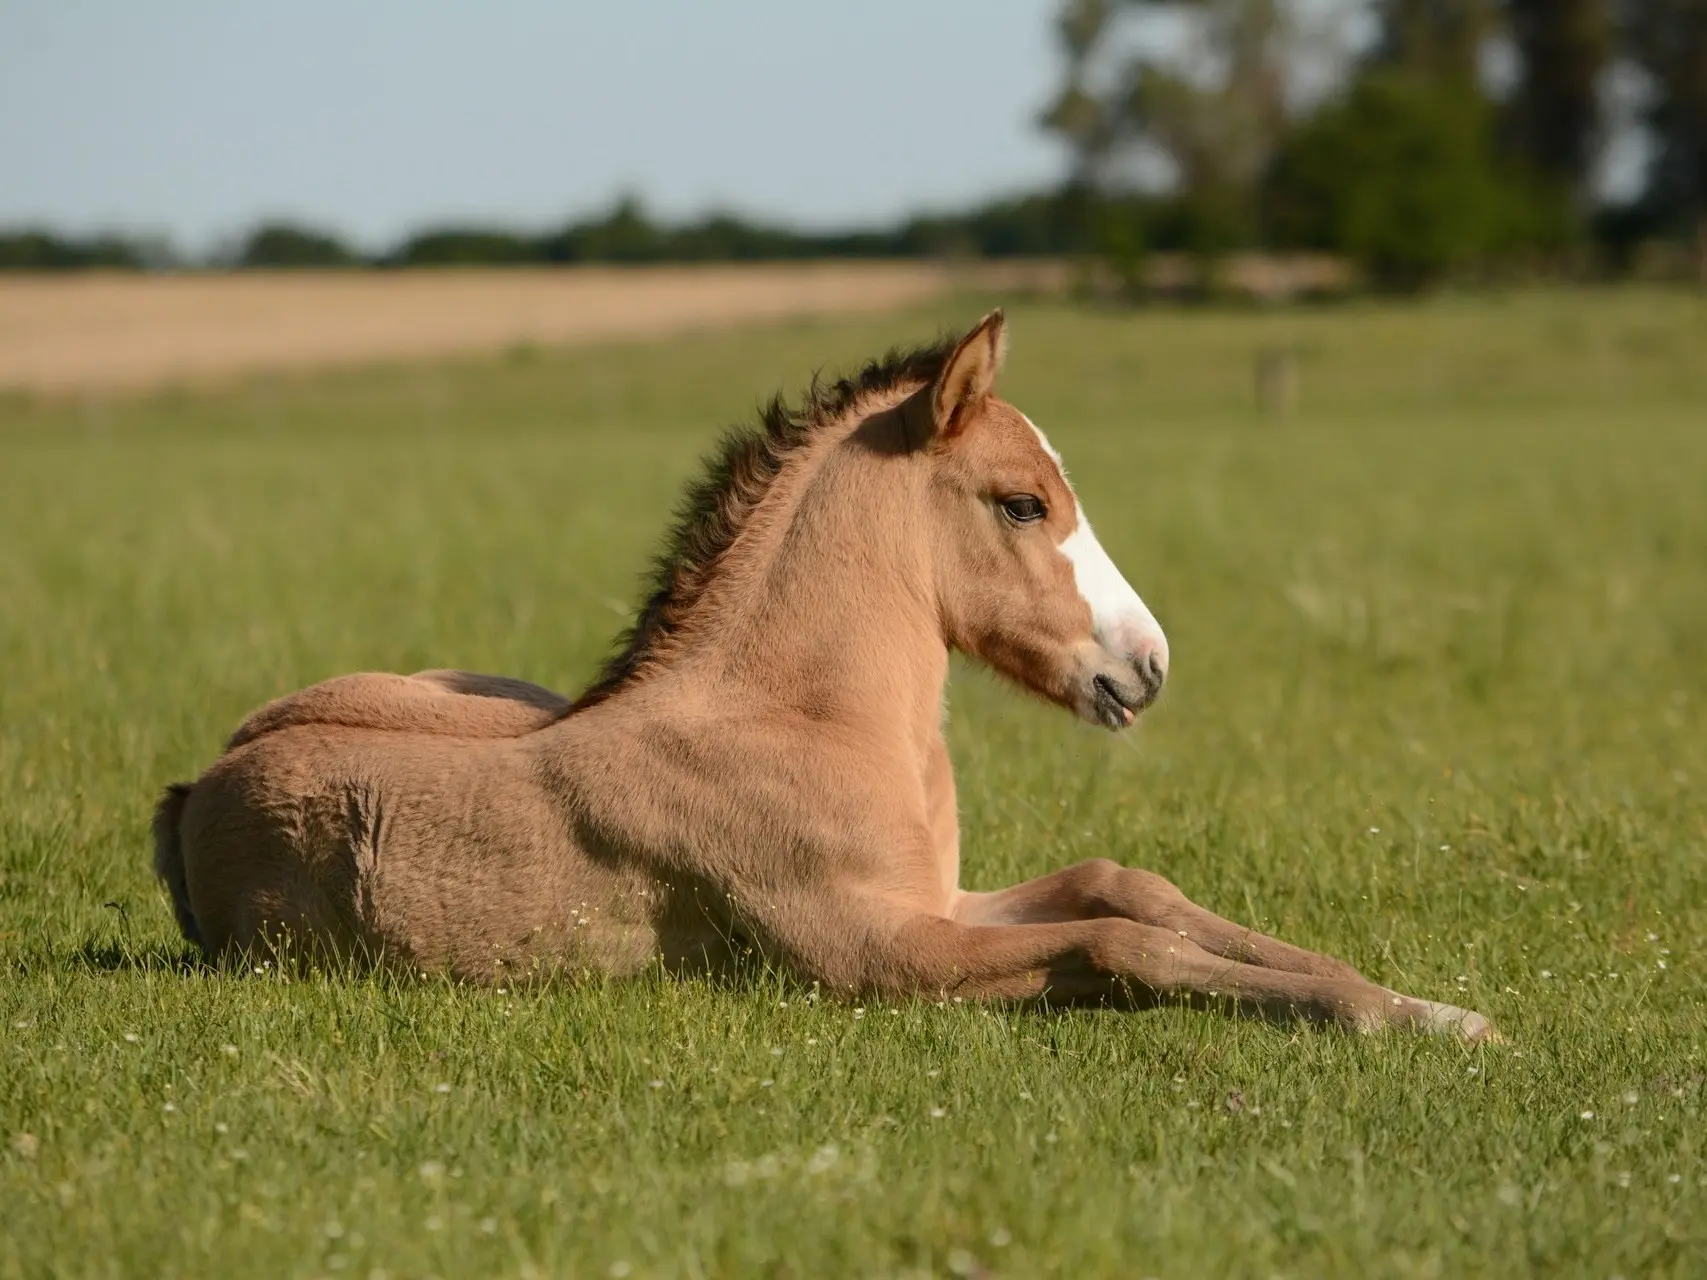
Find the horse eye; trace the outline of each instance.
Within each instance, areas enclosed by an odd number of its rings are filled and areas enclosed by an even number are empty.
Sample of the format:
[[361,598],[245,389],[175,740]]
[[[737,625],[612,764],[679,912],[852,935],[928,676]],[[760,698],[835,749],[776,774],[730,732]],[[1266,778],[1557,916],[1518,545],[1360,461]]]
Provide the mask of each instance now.
[[1035,496],[1022,494],[1003,499],[1001,504],[1008,517],[1018,523],[1032,523],[1044,517],[1046,511],[1043,503]]

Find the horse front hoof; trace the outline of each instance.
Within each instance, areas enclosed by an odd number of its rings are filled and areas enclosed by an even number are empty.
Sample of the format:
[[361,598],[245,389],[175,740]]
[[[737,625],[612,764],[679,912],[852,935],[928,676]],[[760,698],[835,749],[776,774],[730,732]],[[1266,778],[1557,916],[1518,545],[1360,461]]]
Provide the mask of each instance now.
[[1422,1028],[1432,1034],[1452,1036],[1469,1045],[1506,1043],[1489,1019],[1478,1012],[1450,1005],[1427,1002],[1429,1010]]

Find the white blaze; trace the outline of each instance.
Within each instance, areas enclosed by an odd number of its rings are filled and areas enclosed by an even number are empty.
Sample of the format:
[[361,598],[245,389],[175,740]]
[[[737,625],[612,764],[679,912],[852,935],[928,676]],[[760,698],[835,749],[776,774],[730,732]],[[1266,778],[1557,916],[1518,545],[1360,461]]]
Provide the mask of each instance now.
[[[1158,654],[1164,671],[1167,663],[1167,642],[1158,622],[1097,539],[1086,514],[1075,493],[1076,528],[1058,547],[1073,569],[1076,586],[1091,611],[1095,639],[1107,649],[1123,655]],[[1039,428],[1027,418],[1042,447],[1060,468],[1064,484],[1072,491],[1060,456]]]

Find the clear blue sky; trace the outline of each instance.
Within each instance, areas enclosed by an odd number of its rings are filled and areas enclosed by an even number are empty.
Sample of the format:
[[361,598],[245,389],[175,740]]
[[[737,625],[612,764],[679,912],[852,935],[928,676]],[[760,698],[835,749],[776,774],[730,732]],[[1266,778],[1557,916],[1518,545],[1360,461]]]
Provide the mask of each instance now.
[[723,207],[815,226],[857,223],[1037,185],[1060,176],[1061,154],[1033,123],[1061,71],[1052,35],[1053,0],[485,0],[0,0],[0,225],[38,219],[79,232],[104,227],[164,232],[183,248],[201,250],[269,215],[311,220],[374,248],[423,223],[464,218],[540,227],[600,206],[627,188],[670,216]]

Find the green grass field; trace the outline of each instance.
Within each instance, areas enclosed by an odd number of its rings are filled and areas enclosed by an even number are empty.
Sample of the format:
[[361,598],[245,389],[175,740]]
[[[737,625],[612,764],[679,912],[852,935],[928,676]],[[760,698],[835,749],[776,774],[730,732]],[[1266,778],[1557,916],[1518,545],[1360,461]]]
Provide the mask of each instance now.
[[[1034,304],[1014,308],[1007,394],[1052,434],[1108,547],[1168,628],[1174,660],[1168,694],[1133,736],[1105,736],[961,666],[951,688],[967,883],[988,888],[1097,854],[1163,871],[1205,905],[1354,961],[1385,983],[1486,1011],[1512,1042],[1472,1052],[1443,1041],[1296,1031],[1172,1009],[1138,1015],[816,1003],[781,975],[730,987],[647,979],[519,994],[384,979],[215,974],[192,965],[148,870],[147,815],[160,785],[201,769],[245,711],[280,692],[345,670],[466,666],[578,689],[620,625],[677,489],[716,433],[772,391],[977,316],[974,300],[930,313],[292,380],[119,403],[0,406],[0,1276],[87,1275],[1411,1275],[1701,1276],[1707,1262],[1707,298],[1652,292],[1580,292],[1303,311],[1104,314]],[[1301,402],[1286,426],[1250,407],[1252,354],[1278,344],[1298,351]]]

